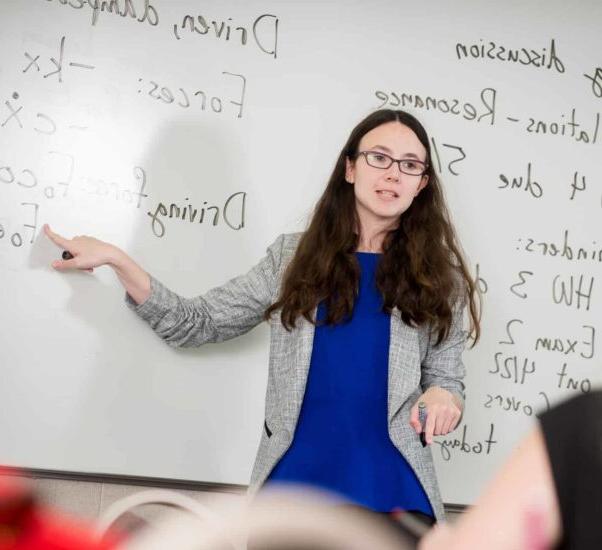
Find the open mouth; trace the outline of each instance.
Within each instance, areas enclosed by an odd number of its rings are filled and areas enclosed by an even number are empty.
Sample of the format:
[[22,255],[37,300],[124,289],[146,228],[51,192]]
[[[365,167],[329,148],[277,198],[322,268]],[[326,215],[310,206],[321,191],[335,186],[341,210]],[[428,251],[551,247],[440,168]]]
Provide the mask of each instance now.
[[375,191],[381,196],[387,198],[385,197],[394,198],[398,198],[399,196],[398,194],[393,191],[387,190],[379,190]]

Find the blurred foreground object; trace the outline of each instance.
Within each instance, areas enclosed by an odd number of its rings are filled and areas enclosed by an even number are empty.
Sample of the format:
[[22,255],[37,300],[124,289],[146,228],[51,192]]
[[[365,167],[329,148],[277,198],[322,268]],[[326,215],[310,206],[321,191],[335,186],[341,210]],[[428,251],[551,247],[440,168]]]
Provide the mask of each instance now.
[[539,423],[522,439],[473,507],[465,513],[453,527],[443,526],[434,528],[421,542],[420,550],[549,550],[589,550],[602,548],[602,523],[600,519],[600,507],[602,503],[602,391],[598,389],[589,393],[575,395],[538,414]]
[[6,473],[0,467],[0,550],[117,550],[117,538],[108,534],[102,541],[98,540],[92,528],[84,523],[67,517],[38,502],[32,487],[20,478],[16,478]]
[[[174,491],[161,489],[151,489],[132,494],[116,501],[107,508],[97,522],[97,536],[103,537],[113,529],[128,533],[128,538],[118,550],[131,549],[149,550],[156,549],[183,550],[189,548],[198,548],[199,537],[204,537],[211,533],[226,533],[226,528],[222,518],[203,504],[183,494]],[[148,505],[163,507],[162,513],[153,521],[144,520],[138,515],[139,509]],[[244,543],[238,546],[231,544],[228,548],[246,549]]]
[[218,550],[247,549],[247,543],[249,550],[400,550],[415,548],[417,538],[411,525],[406,527],[402,521],[399,528],[385,517],[351,506],[341,505],[317,492],[275,490],[256,498],[244,512],[219,521],[212,521],[195,513],[173,514],[129,539],[123,549],[132,550]]

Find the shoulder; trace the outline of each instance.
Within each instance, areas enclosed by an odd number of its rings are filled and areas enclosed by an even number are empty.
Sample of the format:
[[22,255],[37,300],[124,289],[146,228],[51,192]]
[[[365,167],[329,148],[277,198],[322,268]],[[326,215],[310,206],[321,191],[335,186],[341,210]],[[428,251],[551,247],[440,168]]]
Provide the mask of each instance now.
[[303,234],[302,232],[282,234],[272,243],[268,249],[272,254],[278,257],[279,263],[287,263],[294,255]]
[[268,247],[266,255],[260,263],[262,269],[270,272],[274,277],[278,278],[282,277],[288,265],[294,256],[303,233],[280,234]]
[[302,232],[298,232],[294,233],[281,234],[279,238],[281,238],[285,247],[290,250],[295,251],[304,233]]

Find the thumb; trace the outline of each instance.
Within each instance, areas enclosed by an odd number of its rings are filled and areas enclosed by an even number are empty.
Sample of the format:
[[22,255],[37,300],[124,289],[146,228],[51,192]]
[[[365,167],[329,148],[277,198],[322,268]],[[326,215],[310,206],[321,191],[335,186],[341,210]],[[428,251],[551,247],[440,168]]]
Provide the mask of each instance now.
[[78,269],[75,258],[72,258],[68,260],[57,260],[53,261],[51,265],[55,270],[60,271],[65,271],[69,270]]

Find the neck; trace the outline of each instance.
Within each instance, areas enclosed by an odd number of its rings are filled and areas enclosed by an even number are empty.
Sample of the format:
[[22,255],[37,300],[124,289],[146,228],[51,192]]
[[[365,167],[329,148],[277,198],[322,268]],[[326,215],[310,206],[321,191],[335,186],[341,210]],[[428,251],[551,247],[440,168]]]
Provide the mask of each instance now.
[[390,223],[383,224],[379,226],[374,225],[370,227],[363,226],[360,222],[359,237],[357,251],[360,252],[373,252],[382,253],[382,249],[384,240],[389,231],[393,228]]
[[379,253],[382,252],[382,245],[389,230],[388,228],[380,231],[368,234],[365,232],[361,232],[360,234],[357,251],[360,252],[375,252]]

